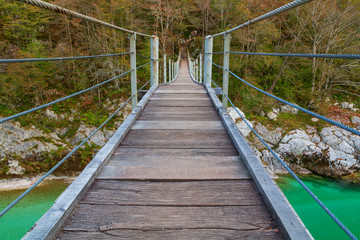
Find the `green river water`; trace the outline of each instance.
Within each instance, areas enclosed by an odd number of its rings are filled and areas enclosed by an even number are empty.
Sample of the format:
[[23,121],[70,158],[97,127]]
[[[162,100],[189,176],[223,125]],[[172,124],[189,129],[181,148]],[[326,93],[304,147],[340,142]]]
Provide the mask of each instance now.
[[[315,176],[303,176],[301,178],[304,182],[331,211],[360,239],[360,186],[357,186],[343,183],[333,180]],[[317,240],[328,240],[332,239],[337,240],[346,239],[350,239],[325,212],[296,181],[293,177],[285,175],[280,177],[276,182],[282,190],[297,213],[313,236]]]
[[[57,198],[64,190],[69,185],[63,180],[49,180],[34,189],[12,209],[2,217],[0,219],[0,240],[8,240],[21,239],[33,225],[52,205]],[[9,191],[0,191],[0,209],[3,209],[20,195],[20,194],[26,190],[13,190]]]
[[[68,185],[64,180],[52,180],[43,185],[36,188],[15,207],[7,213],[4,217],[0,218],[0,239],[9,240],[20,239],[33,225],[52,205],[55,200]],[[314,176],[303,176],[302,179],[309,188],[319,197],[358,238],[360,238],[360,186],[343,184],[333,180]],[[284,193],[313,236],[316,240],[331,239],[350,239],[342,231],[313,200],[300,186],[291,176],[280,176],[277,182]],[[0,208],[1,210],[25,190],[0,191]]]

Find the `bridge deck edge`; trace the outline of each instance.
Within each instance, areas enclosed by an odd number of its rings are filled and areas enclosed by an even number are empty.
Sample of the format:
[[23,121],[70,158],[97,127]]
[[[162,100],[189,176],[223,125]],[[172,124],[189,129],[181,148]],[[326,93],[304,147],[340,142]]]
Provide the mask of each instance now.
[[158,85],[153,85],[131,113],[123,122],[114,134],[104,146],[100,150],[81,173],[56,200],[54,204],[33,226],[22,239],[24,240],[53,239],[62,226],[94,181],[96,177],[112,155],[134,123],[141,112],[152,95],[157,89]]
[[251,176],[271,215],[277,224],[283,237],[287,239],[297,239],[302,240],[309,239],[314,239],[301,220],[284,195],[273,180],[268,175],[242,135],[241,134],[235,124],[222,106],[220,101],[215,94],[212,88],[208,86],[205,86],[210,98],[220,117],[226,129],[246,166],[248,169]]

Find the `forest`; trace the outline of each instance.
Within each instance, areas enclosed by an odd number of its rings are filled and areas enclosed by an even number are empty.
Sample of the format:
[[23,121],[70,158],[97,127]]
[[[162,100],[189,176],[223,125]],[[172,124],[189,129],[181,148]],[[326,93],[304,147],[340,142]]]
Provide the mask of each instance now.
[[[194,57],[202,52],[205,36],[228,29],[287,3],[287,1],[266,1],[254,0],[246,1],[224,0],[151,0],[142,1],[130,0],[85,1],[79,0],[71,1],[64,0],[49,2],[126,28],[160,36],[160,54],[177,55],[181,41],[185,42]],[[360,52],[360,22],[359,15],[360,0],[342,0],[336,1],[318,0],[279,16],[233,33],[231,43],[231,50],[245,52],[318,53],[355,54]],[[127,52],[129,47],[128,34],[120,32],[14,1],[0,0],[0,58],[26,58],[91,55],[110,53]],[[232,55],[230,65],[231,69],[255,85],[286,99],[314,109],[327,97],[358,99],[360,84],[358,77],[360,72],[359,62],[354,60],[250,56],[246,55]],[[129,61],[124,56],[102,59],[0,65],[1,97],[1,108],[10,111],[19,111],[34,105],[42,104],[62,95],[66,95],[110,78],[128,69]],[[259,109],[263,99],[242,86],[233,79],[232,94],[238,102],[244,102],[249,110]],[[127,87],[128,79],[125,78],[116,82],[116,88],[100,88],[97,93],[83,97],[90,101],[101,102],[101,98],[109,95],[109,91],[120,91]],[[149,55],[149,41],[140,37],[137,42],[138,51],[144,55]],[[214,43],[214,52],[222,50],[222,40],[219,36]],[[145,81],[146,73],[140,71],[139,82]],[[221,65],[221,55],[214,58]]]
[[[158,36],[160,40],[160,57],[166,54],[175,61],[181,46],[186,46],[194,58],[203,53],[205,37],[231,28],[285,4],[290,1],[250,0],[246,1],[232,0],[54,0],[49,2],[128,29]],[[231,50],[245,52],[333,54],[360,54],[360,0],[317,0],[310,3],[270,19],[232,33]],[[129,34],[110,29],[12,0],[0,0],[0,59],[21,58],[66,57],[129,52]],[[298,58],[264,56],[230,55],[230,69],[244,79],[256,86],[289,101],[321,114],[326,114],[325,101],[347,101],[360,105],[360,69],[358,60],[344,59]],[[51,101],[97,84],[122,73],[130,68],[128,55],[114,57],[80,60],[47,62],[0,64],[0,116],[5,117]],[[18,119],[22,125],[32,124],[45,131],[51,131],[54,127],[83,122],[98,127],[110,113],[103,106],[106,99],[128,99],[130,92],[130,80],[127,76],[68,101],[55,105],[51,109],[57,113],[75,113],[75,119],[55,122],[47,120],[43,110]],[[275,101],[268,99],[231,77],[229,94],[235,104],[255,118],[276,105]],[[150,57],[150,39],[137,36],[137,50],[141,55]],[[142,86],[149,78],[149,67],[138,70],[138,86]],[[222,80],[222,70],[213,67],[213,79],[220,85]],[[223,39],[219,37],[214,39],[214,52],[222,51]],[[214,62],[222,66],[222,54],[214,55]],[[138,65],[146,63],[149,59],[138,57]],[[68,131],[69,136],[75,131]]]

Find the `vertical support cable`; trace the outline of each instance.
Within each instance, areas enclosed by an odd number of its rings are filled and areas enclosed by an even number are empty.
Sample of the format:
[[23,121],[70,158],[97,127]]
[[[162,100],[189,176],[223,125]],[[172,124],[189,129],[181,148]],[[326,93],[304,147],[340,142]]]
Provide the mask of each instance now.
[[228,32],[224,36],[224,49],[223,68],[223,83],[222,98],[222,102],[223,108],[225,108],[226,110],[228,103],[228,98],[227,100],[228,94],[229,75],[229,72],[227,71],[229,68],[230,42],[231,36]]
[[195,80],[198,82],[199,81],[198,76],[199,76],[198,73],[199,68],[198,65],[198,57],[195,61]]
[[169,59],[169,71],[168,69],[169,73],[169,80],[171,83],[172,79],[171,68],[171,59]]
[[152,61],[151,66],[151,76],[153,76],[151,83],[151,86],[156,85],[158,85],[159,81],[159,74],[158,76],[159,68],[159,41],[157,36],[153,36],[151,39],[151,57]]
[[167,81],[167,61],[166,56],[167,58],[166,53],[164,53],[164,67],[163,65],[164,69],[164,83],[168,82]]
[[130,62],[132,71],[131,72],[131,95],[135,95],[134,96],[132,99],[132,109],[134,109],[136,107],[137,103],[137,80],[136,53],[136,33],[130,35],[130,53],[131,51],[130,58]]
[[213,42],[213,40],[212,36],[207,36],[205,39],[205,52],[204,71],[204,84],[207,86],[211,87],[212,65],[210,61],[212,61]]
[[175,76],[175,62],[172,62],[172,73],[174,79]]
[[200,53],[199,60],[199,68],[200,66],[199,73],[199,82],[202,82],[202,72],[203,68],[202,70],[203,65],[202,60],[202,53]]

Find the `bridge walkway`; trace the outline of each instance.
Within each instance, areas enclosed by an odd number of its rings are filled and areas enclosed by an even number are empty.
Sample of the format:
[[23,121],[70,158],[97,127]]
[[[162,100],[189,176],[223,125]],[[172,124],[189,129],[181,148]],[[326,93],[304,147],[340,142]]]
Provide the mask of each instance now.
[[282,239],[279,231],[269,214],[262,199],[257,191],[251,178],[210,99],[204,87],[196,84],[191,80],[186,61],[182,61],[178,77],[172,84],[159,86],[121,143],[57,235],[55,239],[245,239]]

